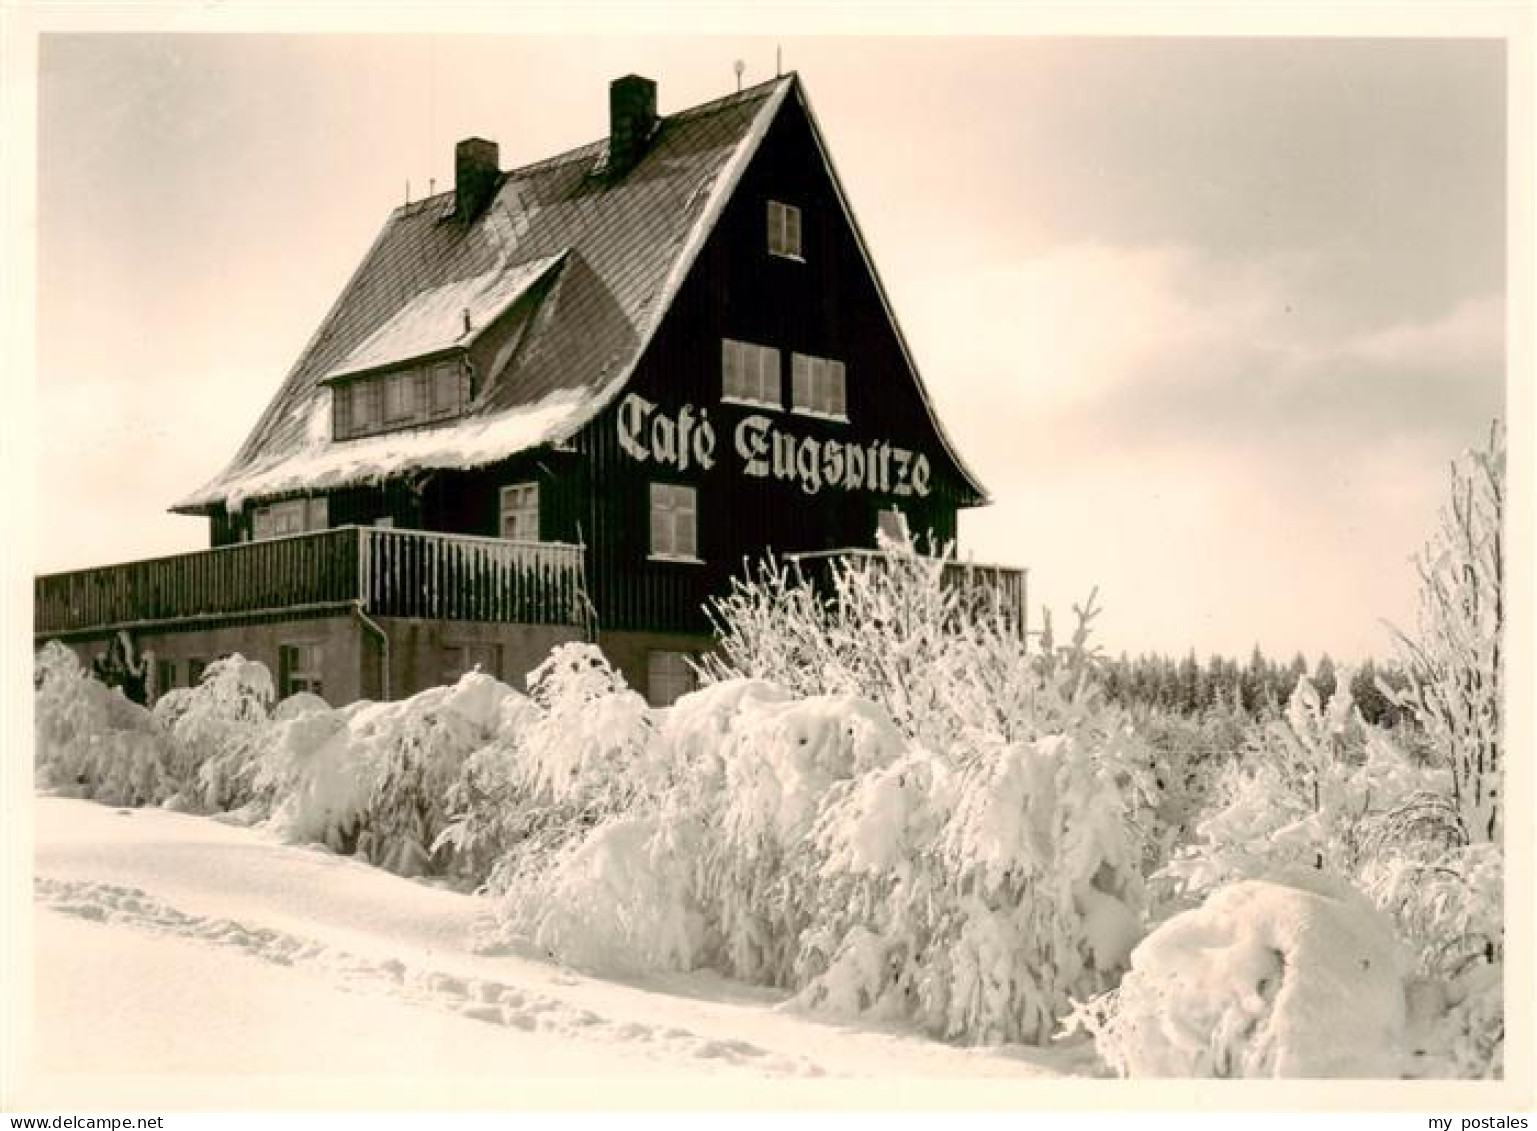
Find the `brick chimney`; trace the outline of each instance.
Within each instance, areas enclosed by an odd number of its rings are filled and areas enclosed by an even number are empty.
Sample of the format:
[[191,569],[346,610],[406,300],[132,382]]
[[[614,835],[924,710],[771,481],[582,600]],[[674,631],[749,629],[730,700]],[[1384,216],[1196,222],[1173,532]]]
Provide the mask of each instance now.
[[468,223],[477,218],[494,195],[500,183],[499,150],[497,143],[473,137],[458,142],[455,151],[455,218],[462,223]]
[[608,170],[610,177],[620,178],[638,163],[657,123],[656,100],[656,82],[644,77],[632,74],[612,81],[610,85],[610,128]]

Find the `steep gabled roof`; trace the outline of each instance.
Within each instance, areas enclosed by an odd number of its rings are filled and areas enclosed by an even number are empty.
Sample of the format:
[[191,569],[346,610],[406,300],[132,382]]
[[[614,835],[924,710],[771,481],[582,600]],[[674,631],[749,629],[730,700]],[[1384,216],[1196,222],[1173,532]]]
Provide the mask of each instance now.
[[[566,440],[611,402],[628,380],[769,127],[792,89],[805,103],[793,74],[661,119],[639,162],[619,179],[608,176],[606,139],[507,173],[489,206],[468,226],[455,221],[452,192],[397,208],[236,456],[215,478],[172,507],[184,513],[202,513],[221,503],[235,510],[245,499],[373,481],[409,470],[479,466],[541,444]],[[474,337],[538,285],[546,285],[512,359],[465,415],[449,422],[339,441],[332,440],[329,381],[469,346]],[[923,394],[939,436],[980,499],[983,490],[961,463]],[[470,308],[472,333],[463,335],[463,309]]]
[[[507,173],[491,204],[468,226],[452,221],[453,193],[441,194],[397,208],[230,465],[172,509],[198,514],[223,501],[232,508],[249,498],[372,480],[412,469],[472,466],[496,460],[534,445],[568,438],[608,402],[628,378],[794,79],[791,75],[661,119],[641,161],[618,180],[606,176],[606,139]],[[389,343],[392,322],[415,339],[407,312],[440,295],[490,278],[503,279],[563,254],[509,372],[498,375],[488,396],[455,422],[341,441],[331,439],[330,394],[323,380],[379,365],[385,355],[415,347]]]

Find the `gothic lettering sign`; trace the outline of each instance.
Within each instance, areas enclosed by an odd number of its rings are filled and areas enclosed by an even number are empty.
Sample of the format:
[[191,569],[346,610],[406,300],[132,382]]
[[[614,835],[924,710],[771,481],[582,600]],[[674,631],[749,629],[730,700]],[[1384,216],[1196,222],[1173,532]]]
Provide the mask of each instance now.
[[[813,496],[824,488],[874,492],[899,496],[927,496],[931,486],[931,468],[926,455],[883,441],[856,442],[803,436],[783,429],[769,416],[754,413],[739,420],[733,433],[733,446],[746,476],[797,483],[803,492]],[[715,464],[716,434],[707,410],[685,405],[673,416],[633,392],[621,403],[617,416],[618,443],[625,453],[639,462],[651,461],[680,472],[696,467],[709,471]]]

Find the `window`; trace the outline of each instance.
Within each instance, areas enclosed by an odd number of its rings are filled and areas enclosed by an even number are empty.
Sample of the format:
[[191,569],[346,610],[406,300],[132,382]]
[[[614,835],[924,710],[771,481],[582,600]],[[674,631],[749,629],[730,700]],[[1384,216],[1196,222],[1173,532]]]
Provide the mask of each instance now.
[[910,543],[910,535],[906,515],[899,509],[891,508],[878,511],[877,544],[883,541],[889,541],[904,545]]
[[478,669],[483,673],[497,679],[501,679],[502,646],[497,643],[466,642],[444,646],[444,667],[441,681],[447,684],[455,683],[465,674]]
[[697,560],[696,515],[695,488],[672,484],[652,483],[650,487],[650,556],[654,558],[676,560]]
[[323,655],[321,644],[310,642],[279,645],[279,685],[280,697],[284,698],[302,691],[323,697],[323,682],[321,674]]
[[334,426],[337,437],[362,434],[378,430],[381,425],[380,400],[380,383],[375,380],[365,380],[337,386],[333,389]]
[[418,371],[411,370],[390,375],[384,379],[384,415],[386,422],[393,424],[411,420],[418,413]]
[[328,511],[326,497],[320,496],[306,499],[292,499],[260,506],[255,509],[252,520],[252,540],[263,540],[328,528]]
[[800,260],[802,256],[801,227],[801,213],[799,208],[776,201],[769,200],[768,205],[768,247],[771,255]]
[[537,482],[528,482],[502,487],[500,493],[500,534],[502,538],[516,541],[535,542],[540,541],[539,518],[539,491]]
[[430,389],[430,415],[434,418],[458,414],[462,407],[462,386],[460,368],[457,361],[439,362],[432,370]]
[[346,381],[333,387],[333,428],[336,439],[350,438],[457,416],[463,411],[467,397],[465,372],[459,358],[450,358],[427,366]]
[[649,652],[647,672],[647,700],[654,707],[668,707],[696,687],[695,673],[689,665],[690,654],[682,652],[653,650]]
[[194,688],[200,685],[204,673],[206,669],[206,662],[200,658],[189,658],[188,663],[188,687]]
[[781,388],[779,353],[778,349],[730,339],[723,339],[722,363],[723,369],[723,399],[765,406],[780,409],[783,404]]
[[792,410],[799,413],[846,419],[846,393],[845,370],[843,362],[798,354],[792,354]]

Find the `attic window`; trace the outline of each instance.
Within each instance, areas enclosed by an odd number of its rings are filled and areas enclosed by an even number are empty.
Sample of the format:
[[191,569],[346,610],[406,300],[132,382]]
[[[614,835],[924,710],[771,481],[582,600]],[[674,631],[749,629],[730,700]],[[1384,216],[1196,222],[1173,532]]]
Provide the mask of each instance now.
[[453,417],[462,413],[466,401],[465,376],[458,358],[446,360],[384,374],[350,380],[333,386],[333,427],[335,439],[346,439]]
[[803,261],[801,234],[801,212],[799,208],[776,201],[770,200],[768,204],[768,248],[771,255]]

